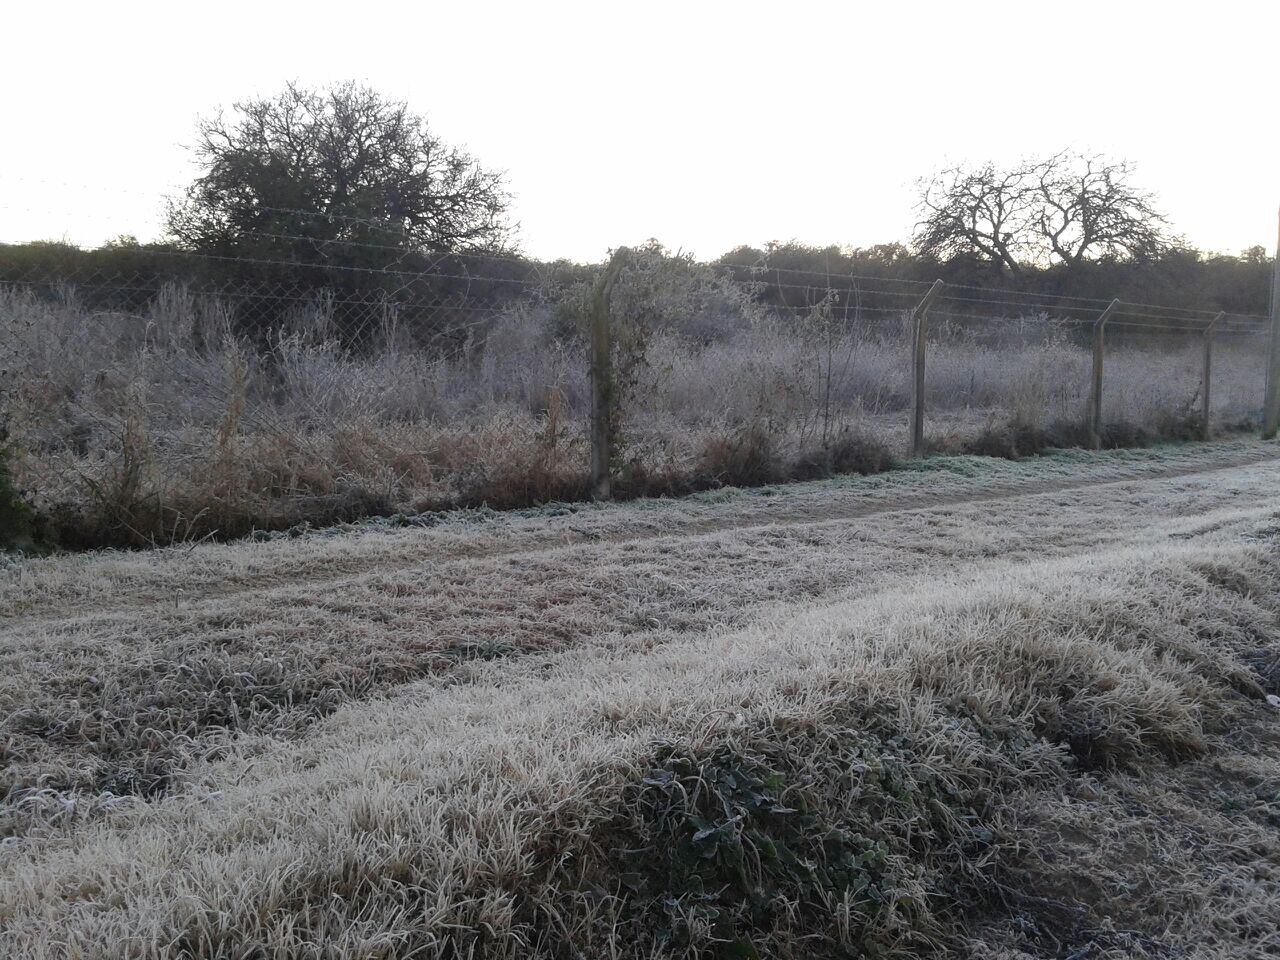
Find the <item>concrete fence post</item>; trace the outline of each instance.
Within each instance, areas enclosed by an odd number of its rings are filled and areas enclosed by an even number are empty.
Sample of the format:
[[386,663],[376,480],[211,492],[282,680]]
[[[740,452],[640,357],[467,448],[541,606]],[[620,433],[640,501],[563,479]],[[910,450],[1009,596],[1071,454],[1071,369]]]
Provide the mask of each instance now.
[[1203,382],[1201,431],[1202,439],[1208,441],[1211,437],[1211,382],[1213,338],[1216,327],[1225,316],[1225,312],[1219,312],[1209,324],[1204,332],[1202,384]]
[[1102,405],[1105,328],[1107,322],[1120,305],[1120,300],[1114,299],[1105,309],[1094,324],[1093,338],[1092,385],[1089,416],[1090,424],[1090,439],[1093,449],[1099,449],[1102,444]]
[[611,467],[613,458],[612,435],[617,398],[612,368],[612,334],[610,314],[610,299],[613,286],[624,263],[626,248],[619,248],[613,254],[596,285],[593,295],[590,319],[590,358],[591,404],[590,439],[591,447],[591,495],[594,500],[608,500],[611,496]]
[[1273,262],[1273,270],[1270,309],[1271,326],[1263,410],[1262,431],[1262,439],[1273,439],[1280,428],[1280,238],[1278,238],[1275,258]]
[[913,382],[913,412],[911,438],[912,456],[923,457],[925,453],[924,426],[925,406],[925,378],[926,360],[925,343],[927,314],[934,301],[944,288],[944,281],[936,280],[912,312],[913,358],[914,377]]

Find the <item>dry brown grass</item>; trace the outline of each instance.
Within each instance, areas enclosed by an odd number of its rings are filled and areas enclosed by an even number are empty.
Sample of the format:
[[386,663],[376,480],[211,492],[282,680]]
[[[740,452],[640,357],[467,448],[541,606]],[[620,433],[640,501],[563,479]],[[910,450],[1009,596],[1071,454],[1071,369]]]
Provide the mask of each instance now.
[[[901,474],[555,516],[471,518],[438,527],[23,562],[5,573],[2,701],[8,721],[11,838],[0,853],[0,944],[19,957],[783,956],[1264,957],[1280,946],[1280,736],[1262,694],[1274,691],[1279,657],[1276,462],[1269,444],[1221,444],[1174,451],[1081,455],[1025,464],[960,460]],[[148,757],[164,758],[164,779],[149,798],[94,778],[107,768],[144,770]],[[1040,484],[1011,499],[1013,482]]]
[[[462,349],[446,355],[416,347],[393,325],[378,329],[359,353],[329,340],[329,317],[304,315],[254,341],[233,335],[217,305],[171,290],[139,314],[90,312],[77,305],[73,292],[57,303],[0,293],[0,358],[14,374],[0,391],[0,422],[13,437],[13,481],[67,546],[142,546],[384,515],[480,506],[504,508],[582,499],[587,491],[586,364],[582,343],[550,306],[518,305],[477,331]],[[895,324],[861,325],[831,334],[798,317],[782,322],[717,286],[712,297],[685,295],[663,304],[623,398],[618,490],[624,495],[677,494],[711,488],[881,469],[905,448],[909,391],[907,340]],[[929,355],[928,432],[944,451],[1019,451],[1008,425],[1019,424],[1033,447],[1080,443],[1088,373],[1088,352],[1043,318],[970,330],[941,326]],[[1128,343],[1117,339],[1108,361],[1107,415],[1113,446],[1190,436],[1185,427],[1199,397],[1199,344],[1187,341]],[[1260,352],[1234,340],[1218,349],[1215,423],[1226,428],[1248,421],[1260,398]]]

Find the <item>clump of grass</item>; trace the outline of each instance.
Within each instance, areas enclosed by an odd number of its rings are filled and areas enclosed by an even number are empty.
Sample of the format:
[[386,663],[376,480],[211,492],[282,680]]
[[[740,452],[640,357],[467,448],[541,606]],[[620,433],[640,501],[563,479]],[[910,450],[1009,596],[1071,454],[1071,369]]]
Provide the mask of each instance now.
[[695,752],[675,747],[660,749],[655,764],[627,801],[632,818],[619,875],[627,900],[624,915],[638,936],[681,951],[706,951],[719,956],[755,956],[805,940],[819,953],[853,950],[864,956],[910,956],[937,943],[992,883],[998,850],[990,819],[992,770],[946,770],[938,763],[937,746],[954,736],[945,724],[903,731],[888,711],[844,717],[817,731],[782,732],[762,742],[759,754],[745,754],[722,742]]
[[716,485],[735,486],[758,486],[783,480],[786,475],[776,438],[764,424],[754,421],[728,434],[710,437],[703,447],[697,471]]
[[828,442],[814,449],[803,452],[795,459],[790,471],[791,477],[797,479],[814,479],[843,474],[869,475],[884,472],[892,467],[894,459],[888,445],[879,439],[864,432],[846,428],[838,433]]
[[[947,455],[974,455],[1014,459],[1035,456],[1052,449],[1090,448],[1094,445],[1089,425],[1085,420],[1059,419],[1043,427],[1017,413],[1004,422],[988,422],[975,434],[964,436],[950,436],[928,441],[929,453]],[[1125,419],[1112,419],[1104,422],[1099,440],[1099,447],[1106,450],[1140,448],[1166,442],[1185,442],[1203,439],[1202,423],[1198,416],[1186,413],[1169,413],[1158,416],[1152,426],[1146,427]]]
[[[593,873],[590,877],[621,899],[616,921],[630,943],[720,957],[863,955],[897,958],[972,947],[976,920],[1015,917],[1023,924],[1021,938],[1068,944],[1072,950],[1100,950],[1151,939],[1165,928],[1157,918],[1148,932],[1108,929],[1105,902],[1097,913],[1045,886],[1040,891],[1025,886],[1029,868],[1050,883],[1053,853],[1037,848],[1031,857],[1009,810],[1093,781],[1091,770],[1119,771],[1162,760],[1179,764],[1208,750],[1204,727],[1230,698],[1232,666],[1201,658],[1197,670],[1159,665],[1168,654],[1130,633],[1128,617],[1106,623],[1098,645],[1076,639],[1114,615],[1103,605],[1069,627],[1044,627],[1045,609],[973,611],[975,623],[949,625],[978,642],[949,642],[927,628],[900,665],[910,706],[875,687],[842,688],[797,712],[776,712],[765,726],[702,736],[660,747],[643,778],[628,789],[624,817],[594,843],[612,852],[613,884]],[[1217,624],[1234,600],[1193,575],[1196,599],[1173,615]],[[1235,655],[1248,658],[1267,646],[1234,629]],[[1160,633],[1154,618],[1134,617],[1143,632]],[[971,632],[979,620],[994,636]]]

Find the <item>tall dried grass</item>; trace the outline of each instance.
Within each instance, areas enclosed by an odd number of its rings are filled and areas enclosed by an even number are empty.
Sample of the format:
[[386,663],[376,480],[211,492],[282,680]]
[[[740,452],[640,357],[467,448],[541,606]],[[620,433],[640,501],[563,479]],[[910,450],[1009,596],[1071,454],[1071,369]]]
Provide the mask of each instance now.
[[[11,435],[13,483],[69,544],[146,544],[385,514],[483,505],[503,507],[585,497],[586,358],[571,322],[572,290],[563,304],[519,304],[496,316],[450,352],[425,350],[388,318],[358,352],[338,343],[324,311],[300,311],[279,329],[251,340],[234,332],[227,307],[170,287],[141,313],[94,312],[81,307],[70,289],[54,300],[0,292],[0,329],[7,377],[0,414]],[[907,339],[899,325],[837,326],[819,310],[803,318],[772,318],[723,278],[656,282],[650,276],[641,292],[619,301],[646,322],[641,361],[628,366],[619,467],[623,494],[665,493],[883,468],[902,445],[909,394]],[[1007,452],[1009,424],[1036,430],[1039,444],[1077,442],[1088,374],[1088,354],[1043,317],[992,327],[941,327],[929,355],[929,430],[942,449]],[[1107,412],[1117,442],[1184,433],[1199,391],[1198,343],[1117,342],[1109,357]],[[1215,420],[1224,425],[1243,421],[1257,405],[1258,351],[1223,343],[1214,393]]]

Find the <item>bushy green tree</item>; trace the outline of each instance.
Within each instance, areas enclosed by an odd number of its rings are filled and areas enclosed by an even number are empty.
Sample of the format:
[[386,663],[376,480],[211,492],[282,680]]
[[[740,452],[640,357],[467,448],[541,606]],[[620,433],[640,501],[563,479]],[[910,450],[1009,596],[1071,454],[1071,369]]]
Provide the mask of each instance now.
[[510,226],[506,217],[509,200],[502,173],[485,168],[465,151],[445,144],[405,103],[387,99],[370,88],[346,82],[321,91],[290,84],[277,96],[238,102],[231,111],[200,122],[194,152],[204,171],[169,209],[168,226],[173,238],[186,249],[229,256],[380,267],[396,262],[411,252],[498,248],[508,240]]

